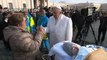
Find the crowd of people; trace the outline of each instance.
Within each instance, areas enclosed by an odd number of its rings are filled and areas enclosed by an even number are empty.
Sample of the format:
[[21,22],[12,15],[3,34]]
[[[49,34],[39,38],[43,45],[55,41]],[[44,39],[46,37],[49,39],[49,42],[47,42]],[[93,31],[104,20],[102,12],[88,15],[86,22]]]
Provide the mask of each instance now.
[[[3,41],[5,46],[7,50],[11,51],[13,60],[39,60],[42,58],[40,57],[39,59],[40,53],[45,53],[50,55],[48,56],[52,56],[52,60],[54,55],[54,60],[84,60],[86,56],[90,53],[90,49],[89,49],[85,47],[81,47],[83,46],[78,45],[81,40],[80,38],[78,42],[78,39],[77,39],[80,34],[81,36],[81,30],[82,30],[85,23],[88,28],[86,29],[89,30],[89,26],[87,26],[88,23],[89,25],[93,22],[90,18],[94,16],[89,16],[81,13],[85,12],[83,11],[79,12],[78,10],[72,11],[74,10],[68,10],[64,9],[59,6],[54,6],[51,8],[40,8],[39,10],[35,11],[36,10],[31,10],[29,11],[25,9],[22,11],[15,12],[9,11],[6,8],[5,12],[1,6],[0,9],[0,40],[2,40]],[[98,41],[95,41],[101,45],[104,40],[106,32],[106,13],[105,15],[101,17],[99,30]],[[73,30],[75,30],[75,26],[77,27],[78,31],[77,35],[75,39],[76,40],[73,40]],[[100,36],[102,32],[103,30],[103,36],[101,42],[100,41]],[[83,54],[82,56],[82,52],[85,51],[86,54],[85,55]],[[91,60],[87,58],[86,58],[86,60]],[[105,55],[107,54],[104,51]],[[107,60],[107,58],[104,59]],[[85,21],[87,20],[88,22]],[[75,42],[74,44],[73,41]],[[91,52],[93,52],[92,50]],[[79,54],[81,55],[78,55]]]
[[[29,12],[28,10],[24,10],[22,13],[22,11],[18,12],[13,12],[15,13],[6,11],[2,12],[1,10],[1,16],[2,14],[4,18],[1,21],[1,28],[2,26],[1,30],[2,34],[1,32],[1,40],[3,40],[4,44],[8,50],[10,50],[12,52],[13,58],[15,60],[30,60],[39,59],[37,58],[36,57],[38,51],[39,53],[39,48],[42,51],[43,48],[47,48],[48,51],[54,44],[55,44],[62,41],[69,40],[71,43],[72,39],[72,32],[73,34],[72,29],[73,29],[72,26],[72,20],[64,15],[63,16],[62,11],[61,7],[53,7],[52,10],[53,16],[52,16],[51,15],[52,14],[47,14],[46,13],[45,9],[41,8],[39,10],[36,14],[36,17],[33,12]],[[48,20],[49,15],[51,16],[50,18]],[[47,15],[48,15],[48,17],[46,16]]]

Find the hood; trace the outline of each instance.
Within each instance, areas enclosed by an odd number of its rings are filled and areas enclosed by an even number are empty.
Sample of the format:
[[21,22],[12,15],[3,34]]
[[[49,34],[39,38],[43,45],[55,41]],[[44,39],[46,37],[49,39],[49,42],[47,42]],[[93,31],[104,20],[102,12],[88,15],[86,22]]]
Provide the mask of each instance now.
[[7,41],[9,37],[13,35],[18,31],[20,31],[18,27],[14,26],[9,26],[7,27],[3,30],[3,32],[5,41]]

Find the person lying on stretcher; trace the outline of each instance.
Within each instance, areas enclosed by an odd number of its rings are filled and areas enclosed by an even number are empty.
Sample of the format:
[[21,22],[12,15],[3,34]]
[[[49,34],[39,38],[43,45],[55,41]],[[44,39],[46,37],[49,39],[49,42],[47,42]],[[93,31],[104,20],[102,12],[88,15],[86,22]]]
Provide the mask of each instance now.
[[81,46],[75,43],[67,41],[63,41],[65,42],[61,42],[54,45],[50,50],[48,55],[50,56],[54,56],[54,60],[85,60],[87,56],[97,50],[99,49],[95,48],[90,48],[85,46]]

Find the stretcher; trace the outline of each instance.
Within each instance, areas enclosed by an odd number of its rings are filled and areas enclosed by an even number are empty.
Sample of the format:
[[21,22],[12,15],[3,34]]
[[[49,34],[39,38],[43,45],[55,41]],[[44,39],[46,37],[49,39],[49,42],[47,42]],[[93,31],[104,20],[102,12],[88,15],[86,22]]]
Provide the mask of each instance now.
[[[55,60],[62,60],[63,59],[63,60],[84,60],[88,54],[89,54],[94,51],[97,50],[98,48],[102,48],[107,51],[107,48],[101,46],[97,46],[97,45],[86,45],[86,46],[83,46],[80,48],[80,51],[78,52],[78,55],[74,59],[72,57],[68,56],[66,53],[65,54],[63,50],[61,50],[61,46],[60,46],[61,44],[58,44],[58,46],[57,45],[52,48],[50,51],[51,52],[54,51],[55,55],[57,56],[57,58],[56,57],[54,58]],[[50,53],[49,54],[45,54],[42,57],[43,60],[52,60],[50,56],[53,56]],[[62,59],[57,59],[58,57],[61,57]],[[55,49],[52,49],[55,48]],[[56,47],[58,47],[56,48]],[[57,49],[57,48],[59,48]],[[60,46],[60,47],[59,46]],[[60,56],[59,56],[60,55]]]

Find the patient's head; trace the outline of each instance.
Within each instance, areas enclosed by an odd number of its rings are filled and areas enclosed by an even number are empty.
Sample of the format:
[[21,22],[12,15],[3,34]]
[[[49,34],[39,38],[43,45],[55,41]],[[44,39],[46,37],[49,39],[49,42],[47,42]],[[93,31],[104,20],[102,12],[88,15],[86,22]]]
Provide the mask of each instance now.
[[78,53],[80,47],[81,46],[75,43],[69,42],[64,42],[63,47],[64,51],[69,55],[72,56],[76,56]]

